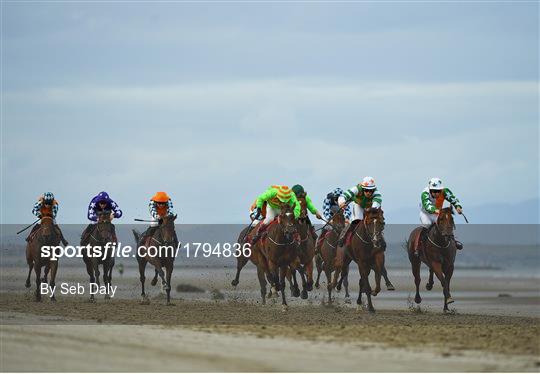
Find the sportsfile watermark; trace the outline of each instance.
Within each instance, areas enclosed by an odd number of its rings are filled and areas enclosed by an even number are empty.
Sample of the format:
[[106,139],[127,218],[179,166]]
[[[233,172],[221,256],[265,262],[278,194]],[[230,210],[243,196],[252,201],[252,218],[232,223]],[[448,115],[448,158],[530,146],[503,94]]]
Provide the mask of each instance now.
[[82,245],[52,246],[41,246],[41,257],[56,261],[60,258],[83,258],[83,257],[104,259],[112,257],[120,258],[139,257],[143,258],[146,257],[163,258],[168,257],[178,257],[181,251],[185,252],[185,257],[189,258],[206,257],[204,258],[215,257],[221,258],[238,257],[247,257],[251,256],[251,243],[246,243],[242,244],[238,243],[204,243],[198,242],[181,244],[180,242],[177,246],[168,245],[150,246],[140,246],[135,248],[129,245],[122,245],[122,242],[115,243],[110,242],[103,246]]

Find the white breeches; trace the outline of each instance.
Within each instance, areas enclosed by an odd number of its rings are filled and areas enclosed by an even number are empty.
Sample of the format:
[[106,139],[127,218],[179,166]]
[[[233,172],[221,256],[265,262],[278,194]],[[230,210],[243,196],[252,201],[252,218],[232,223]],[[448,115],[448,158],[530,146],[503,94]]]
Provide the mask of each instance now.
[[436,223],[438,216],[437,214],[431,214],[427,213],[422,210],[420,212],[420,220],[423,226],[429,227],[431,224]]
[[356,220],[362,220],[364,217],[364,210],[361,206],[354,202],[353,201],[350,205],[352,206],[351,223],[352,222]]
[[[278,215],[280,214],[281,210],[280,208],[274,208],[267,204],[266,209],[266,215],[263,221],[264,224],[267,225]],[[259,220],[255,220],[251,223],[254,228],[260,221]]]

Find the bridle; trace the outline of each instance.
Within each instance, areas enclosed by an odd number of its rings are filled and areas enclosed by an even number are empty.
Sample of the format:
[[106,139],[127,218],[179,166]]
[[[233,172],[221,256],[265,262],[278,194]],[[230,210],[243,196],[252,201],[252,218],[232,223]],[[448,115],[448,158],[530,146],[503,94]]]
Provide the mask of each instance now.
[[[285,243],[280,243],[276,241],[268,234],[267,237],[274,245],[279,246],[285,246],[290,245],[294,243],[298,244],[297,243],[294,238],[293,236],[291,240],[292,241]],[[281,221],[281,213],[278,217],[278,224],[284,234],[285,234],[285,230],[284,226]],[[284,214],[288,217],[289,217],[294,214],[291,212],[285,212]],[[287,226],[294,226],[294,224],[287,224]]]
[[358,232],[358,230],[355,230],[355,235],[365,244],[371,244],[377,240],[380,233],[378,233],[376,229],[377,220],[376,217],[373,221],[373,235],[370,236],[368,226],[367,227],[365,216],[363,220],[362,220],[365,231],[366,232],[368,236],[368,240],[364,239]]

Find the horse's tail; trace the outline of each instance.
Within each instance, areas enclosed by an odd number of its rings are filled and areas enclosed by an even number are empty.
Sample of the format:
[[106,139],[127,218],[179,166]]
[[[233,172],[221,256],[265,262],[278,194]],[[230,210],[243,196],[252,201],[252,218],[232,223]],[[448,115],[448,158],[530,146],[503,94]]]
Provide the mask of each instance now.
[[406,251],[408,252],[409,248],[409,239],[405,239],[405,241],[402,245],[402,248]]

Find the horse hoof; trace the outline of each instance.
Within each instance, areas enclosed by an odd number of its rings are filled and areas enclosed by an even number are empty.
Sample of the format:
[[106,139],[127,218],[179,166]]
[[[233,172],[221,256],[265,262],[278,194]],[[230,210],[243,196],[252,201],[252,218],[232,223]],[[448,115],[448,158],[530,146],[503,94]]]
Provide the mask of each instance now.
[[287,312],[288,310],[288,305],[282,305],[282,312]]
[[446,300],[446,303],[449,304],[453,303],[454,301],[452,297],[448,297]]
[[307,290],[302,290],[301,297],[302,299],[306,299],[308,298],[308,294]]
[[54,296],[50,298],[50,300],[52,303],[56,303],[57,301],[55,297]]
[[298,289],[294,289],[293,291],[292,289],[292,293],[291,291],[293,297],[299,297],[300,295],[300,290]]
[[390,283],[385,286],[387,286],[387,290],[390,291],[395,291],[395,286],[394,288],[393,284]]
[[376,311],[375,310],[373,307],[369,307],[371,308],[368,308],[369,313],[371,314],[375,314]]
[[149,305],[150,303],[150,302],[149,298],[145,296],[144,298],[143,296],[140,302],[141,305]]
[[231,282],[231,284],[234,288],[235,287],[239,284],[239,281],[235,279]]
[[91,298],[87,301],[90,303],[96,303],[96,300],[93,298]]
[[154,286],[157,284],[157,279],[153,279],[151,282],[151,285]]
[[422,300],[422,299],[419,295],[417,296],[416,296],[414,300],[416,304],[420,304]]
[[336,287],[337,292],[340,292],[342,287],[340,287],[342,286],[338,284]]
[[26,282],[28,283],[25,283],[25,287],[28,288],[32,287],[31,286],[30,282]]
[[312,291],[313,289],[313,284],[308,283],[306,286],[306,290],[308,291]]
[[426,286],[426,290],[432,290],[433,286],[433,284],[431,283],[427,283]]
[[351,299],[348,297],[347,296],[344,300],[344,303],[347,304],[351,304]]
[[111,298],[111,296],[109,295],[105,295],[104,298],[106,300],[110,300]]
[[372,296],[377,296],[379,292],[380,291],[376,291],[374,289],[371,293]]
[[320,285],[319,283],[315,283],[315,288],[318,289],[319,289]]

